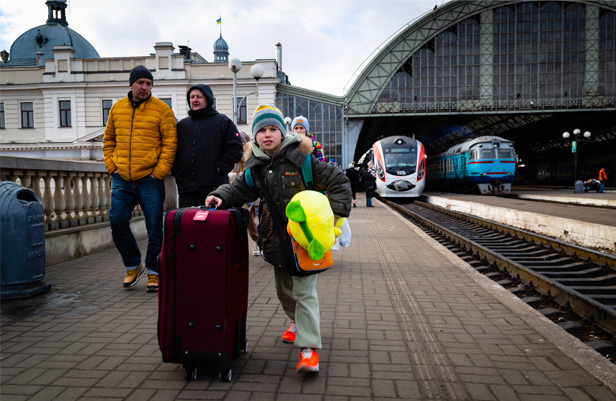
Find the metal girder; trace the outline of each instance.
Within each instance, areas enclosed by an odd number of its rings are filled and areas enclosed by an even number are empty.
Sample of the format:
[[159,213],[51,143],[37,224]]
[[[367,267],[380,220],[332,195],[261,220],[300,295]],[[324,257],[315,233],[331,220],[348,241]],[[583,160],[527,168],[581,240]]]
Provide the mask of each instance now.
[[[474,15],[491,12],[494,8],[510,5],[518,5],[523,2],[519,0],[501,1],[488,1],[454,0],[424,15],[404,28],[379,51],[360,73],[346,95],[349,117],[369,115],[377,102],[379,95],[388,84],[393,76],[414,53],[440,33],[461,21]],[[598,75],[598,16],[600,7],[616,11],[616,3],[612,0],[561,0],[565,2],[586,4],[587,10],[587,22],[589,45],[586,69],[587,94],[596,94],[599,80]],[[491,42],[492,20],[486,14],[481,22],[482,53],[481,58],[482,62],[480,92],[483,107],[492,102],[492,62],[491,58],[492,50]]]

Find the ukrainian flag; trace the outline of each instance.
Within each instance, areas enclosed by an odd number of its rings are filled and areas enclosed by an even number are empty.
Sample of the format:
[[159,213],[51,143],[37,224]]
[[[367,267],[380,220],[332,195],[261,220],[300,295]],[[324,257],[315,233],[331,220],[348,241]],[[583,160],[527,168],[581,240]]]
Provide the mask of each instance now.
[[217,24],[221,24],[221,18],[218,18],[217,20]]

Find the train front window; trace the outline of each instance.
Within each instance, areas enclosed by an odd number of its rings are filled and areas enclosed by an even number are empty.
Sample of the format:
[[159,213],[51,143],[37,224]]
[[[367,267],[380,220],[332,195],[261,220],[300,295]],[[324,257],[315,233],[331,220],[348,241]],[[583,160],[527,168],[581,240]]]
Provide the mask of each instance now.
[[479,158],[482,159],[495,159],[496,157],[496,149],[481,149],[480,151]]
[[413,146],[393,146],[384,149],[384,159],[386,166],[386,170],[388,174],[399,175],[408,175],[415,172],[417,164],[417,148]]
[[500,149],[500,147],[497,151],[498,157],[498,159],[512,159],[514,158],[513,151],[512,149]]

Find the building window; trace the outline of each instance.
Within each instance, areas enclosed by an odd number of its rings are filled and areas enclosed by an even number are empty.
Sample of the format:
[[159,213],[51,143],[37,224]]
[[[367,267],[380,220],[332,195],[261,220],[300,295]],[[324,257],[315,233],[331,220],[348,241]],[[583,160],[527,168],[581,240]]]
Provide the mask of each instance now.
[[102,112],[103,122],[103,126],[106,126],[112,104],[112,100],[102,100]]
[[33,102],[24,102],[20,104],[21,124],[21,128],[34,128],[34,117]]
[[247,122],[247,118],[246,113],[247,115],[247,110],[245,102],[243,102],[239,107],[238,119],[237,123],[240,124],[246,124]]
[[172,109],[172,99],[170,98],[160,98],[160,100],[164,102],[166,104]]
[[5,116],[4,107],[4,103],[0,103],[0,129],[5,129]]
[[59,103],[60,125],[60,127],[71,127],[71,102],[68,100],[60,100]]

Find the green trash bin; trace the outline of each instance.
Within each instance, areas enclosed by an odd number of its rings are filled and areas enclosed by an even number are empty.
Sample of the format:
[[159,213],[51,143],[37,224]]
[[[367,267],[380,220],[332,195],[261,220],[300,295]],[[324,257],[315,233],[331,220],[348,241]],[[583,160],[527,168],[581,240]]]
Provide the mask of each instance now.
[[0,185],[0,296],[2,300],[11,299],[28,298],[50,290],[50,284],[42,283],[45,276],[45,238],[44,207],[35,193],[31,190],[13,182],[3,181]]

